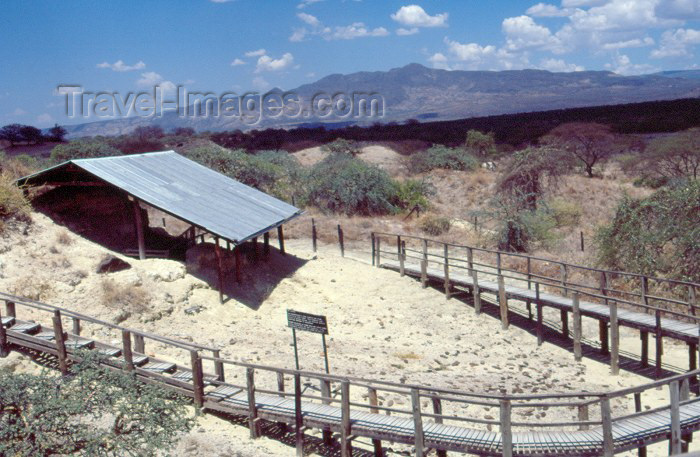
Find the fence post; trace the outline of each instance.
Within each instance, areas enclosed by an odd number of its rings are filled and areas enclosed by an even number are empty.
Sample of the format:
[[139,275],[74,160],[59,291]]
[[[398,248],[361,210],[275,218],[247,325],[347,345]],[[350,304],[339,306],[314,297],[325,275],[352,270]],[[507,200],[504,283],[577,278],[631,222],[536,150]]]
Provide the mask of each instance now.
[[7,335],[5,327],[2,323],[2,314],[0,311],[0,358],[4,358],[8,356],[10,351],[9,350],[9,345],[7,339]]
[[381,238],[382,237],[378,236],[375,238],[376,242],[376,265],[378,268],[381,264]]
[[399,261],[400,261],[402,252],[402,240],[400,235],[397,235],[397,253]]
[[427,288],[427,262],[425,259],[421,260],[421,284],[423,288]]
[[[578,406],[578,418],[579,422],[585,422],[589,420],[589,408],[587,404],[583,404]],[[590,426],[583,424],[579,426],[579,430],[588,430]]]
[[697,300],[695,288],[693,285],[689,285],[688,288],[688,302],[691,314],[691,315],[695,316],[696,314]]
[[531,287],[531,281],[532,274],[531,265],[531,257],[528,256],[527,259],[527,278],[528,288],[530,291]]
[[[639,413],[640,412],[642,411],[641,394],[640,392],[635,392],[634,395],[635,412]],[[641,457],[647,457],[647,448],[643,446],[643,447],[638,448],[638,456]]]
[[501,275],[501,253],[499,250],[497,253],[497,271],[498,275]]
[[314,253],[317,252],[317,229],[315,224],[315,220],[316,219],[312,218],[312,248]]
[[671,408],[670,412],[671,416],[670,455],[676,455],[681,453],[681,430],[680,421],[679,400],[680,402],[679,393],[679,385],[678,381],[673,381],[669,384],[670,394]]
[[474,271],[473,256],[473,250],[470,246],[469,248],[468,246],[467,251],[468,269],[470,273]]
[[418,389],[411,389],[411,401],[414,424],[415,444],[415,453],[416,457],[421,457],[425,456],[423,427],[422,420],[420,398]]
[[10,317],[17,317],[16,312],[16,306],[14,302],[12,301],[7,301],[5,302],[6,314]]
[[[223,362],[219,361],[215,361],[214,363],[215,369],[215,373],[217,377],[218,381],[225,382],[225,377],[224,366]],[[219,349],[215,349],[213,351],[212,349],[212,354],[216,359],[220,358],[220,351]]]
[[143,336],[139,334],[135,333],[133,334],[134,346],[134,352],[145,354],[145,341]]
[[75,335],[79,336],[81,332],[81,324],[80,319],[73,317],[72,320],[72,333]]
[[424,259],[427,263],[428,257],[428,242],[426,238],[422,239],[422,245],[423,261]]
[[583,231],[580,231],[580,244],[581,252],[584,252],[584,247],[585,249],[584,242],[584,236]]
[[563,288],[563,295],[564,297],[568,297],[568,290],[566,286],[568,274],[568,269],[566,265],[566,264],[561,263],[560,266],[560,281],[561,285]]
[[340,224],[338,224],[337,226],[339,245],[340,247],[341,257],[344,257],[344,251],[345,253],[344,246],[344,236],[342,228]]
[[[277,372],[277,389],[280,394],[281,398],[286,398],[285,391],[285,383],[284,372]],[[283,433],[287,434],[288,430],[288,425],[284,422],[280,422],[278,423]]]
[[57,349],[60,372],[65,376],[68,372],[68,368],[67,353],[65,343],[66,336],[63,330],[60,310],[54,310],[53,325],[56,348]]
[[297,372],[294,373],[294,389],[295,411],[295,430],[296,452],[297,457],[303,457],[303,446],[304,442],[303,429],[302,397],[301,375]]
[[[442,405],[441,400],[437,394],[433,393],[434,397],[431,397],[433,407],[433,411],[435,415],[442,415]],[[443,450],[436,450],[437,456],[440,457],[447,457],[447,451]],[[435,417],[434,419],[435,423],[439,424],[443,424],[443,417]]]
[[540,347],[543,343],[543,312],[542,305],[540,301],[540,286],[539,282],[535,282],[535,301],[537,313],[537,324],[536,328],[537,338],[537,343]]
[[375,261],[376,263],[376,250],[375,246],[376,244],[375,235],[373,231],[371,234],[371,253],[372,257],[371,262],[372,260],[372,266],[376,266]]
[[471,271],[473,284],[473,290],[472,288],[473,293],[474,303],[475,314],[480,316],[481,310],[481,303],[480,290],[478,282],[478,272],[472,269]]
[[658,379],[661,375],[662,367],[663,343],[662,335],[661,318],[661,312],[658,308],[655,311],[655,328],[656,340],[655,375]]
[[341,383],[341,457],[352,457],[352,452],[350,438],[351,433],[350,412],[350,401],[349,394],[350,384],[348,380],[343,380]]
[[200,408],[204,405],[204,393],[202,361],[197,351],[195,349],[190,351],[194,398],[195,407]]
[[582,348],[581,344],[582,332],[582,326],[580,308],[580,298],[578,292],[574,292],[573,297],[573,324],[574,328],[573,337],[573,342],[574,356],[576,361],[581,361],[582,357]]
[[131,343],[131,336],[129,331],[122,329],[122,335],[123,355],[125,362],[125,367],[127,371],[133,371],[134,369],[133,357]]
[[[370,413],[379,414],[379,410],[375,407],[378,406],[378,401],[377,392],[375,388],[369,387],[368,390],[370,409]],[[376,439],[372,439],[373,446],[374,450],[374,457],[383,457],[384,455],[381,440]]]
[[617,312],[617,304],[615,300],[610,301],[610,327],[611,349],[611,372],[614,376],[619,374],[619,328]]
[[500,426],[502,438],[502,455],[505,457],[513,457],[512,429],[511,424],[511,403],[509,399],[500,400]]
[[503,276],[499,272],[498,280],[499,296],[500,314],[502,326],[502,330],[507,330],[509,326],[508,315],[508,308],[507,297],[505,289],[504,280]]
[[[331,398],[331,390],[330,381],[324,379],[320,379],[321,387],[321,396],[327,398]],[[325,445],[330,446],[332,442],[332,433],[331,428],[327,427],[322,429],[322,433],[323,441]],[[322,403],[326,405],[330,405],[331,401],[323,398]]]
[[449,274],[449,257],[448,246],[445,242],[444,247],[444,286],[446,298],[448,301],[451,297],[451,286]]
[[405,241],[401,241],[399,236],[400,243],[399,248],[399,264],[400,276],[405,276],[405,261],[406,257],[405,250]]
[[603,437],[603,457],[614,457],[614,445],[612,429],[612,417],[609,398],[605,396],[601,398],[600,403]]
[[246,375],[247,395],[248,403],[248,421],[251,439],[255,439],[258,437],[257,410],[255,395],[255,389],[254,376],[255,372],[253,368],[246,368]]

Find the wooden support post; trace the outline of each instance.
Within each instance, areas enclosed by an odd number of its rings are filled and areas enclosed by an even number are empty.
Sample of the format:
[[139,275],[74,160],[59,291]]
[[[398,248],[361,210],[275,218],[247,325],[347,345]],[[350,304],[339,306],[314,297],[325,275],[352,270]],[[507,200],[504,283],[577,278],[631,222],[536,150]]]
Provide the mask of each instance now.
[[528,314],[528,320],[530,320],[531,321],[533,319],[532,304],[531,300],[526,300],[526,307]]
[[[690,399],[690,382],[693,378],[686,378],[681,381],[680,386],[680,394],[679,399],[681,403]],[[681,433],[681,453],[687,453],[688,451],[689,445],[692,441],[692,431]]]
[[[642,392],[635,392],[634,395],[635,412],[640,413],[638,412],[642,412],[641,393]],[[647,449],[645,446],[638,448],[638,456],[641,457],[647,457]]]
[[448,245],[444,243],[444,288],[447,301],[451,298],[451,286],[449,274],[449,260]]
[[0,358],[4,358],[8,356],[10,351],[9,343],[8,343],[6,330],[4,325],[2,323],[2,313],[0,313]]
[[619,345],[620,341],[619,334],[618,311],[617,302],[614,300],[610,302],[610,319],[611,353],[611,372],[614,376],[619,374]]
[[269,236],[269,232],[265,232],[263,236],[263,253],[266,260],[268,259],[270,252],[270,246],[269,241],[270,237]]
[[600,406],[602,423],[603,441],[603,457],[614,457],[614,446],[612,426],[612,416],[609,397],[602,397],[600,401]]
[[473,250],[470,246],[469,248],[468,246],[467,251],[468,270],[470,273],[475,270],[474,269],[473,254]]
[[226,249],[227,251],[231,251],[231,243],[228,239],[226,242]]
[[[587,404],[583,404],[578,406],[578,418],[579,422],[585,422],[589,421],[589,408]],[[579,430],[588,430],[590,426],[583,424],[579,426]]]
[[[698,343],[688,343],[689,361],[689,371],[694,371],[697,369],[698,353]],[[694,376],[689,379],[690,388],[695,392],[698,384],[697,382],[697,378],[698,377]]]
[[[214,239],[215,247],[215,252],[217,272],[218,288],[220,304],[224,302],[223,287],[223,268],[221,250],[219,243],[221,241],[217,235]],[[257,243],[254,244],[257,246]]]
[[422,239],[422,251],[423,259],[427,264],[428,258],[428,243],[427,239]]
[[[286,398],[285,391],[285,380],[283,372],[277,372],[277,389],[280,394],[282,398]],[[284,434],[288,433],[288,425],[284,422],[279,422],[278,425]]]
[[[330,405],[331,403],[330,399],[331,395],[331,388],[330,381],[325,379],[321,379],[320,382],[321,392],[321,396],[325,398],[321,402],[326,405]],[[326,446],[332,446],[332,431],[329,426],[322,430],[323,441]]]
[[509,326],[508,315],[508,305],[503,276],[499,274],[498,279],[499,296],[500,314],[501,321],[503,330],[507,330]]
[[376,266],[379,267],[381,266],[381,238],[382,237],[378,236],[375,239],[376,251],[375,249],[376,259]]
[[9,317],[17,317],[16,310],[16,305],[14,302],[10,301],[6,301],[5,303],[6,313]]
[[192,379],[193,385],[194,403],[196,408],[201,408],[204,403],[204,389],[203,374],[202,361],[197,351],[194,350],[190,351],[191,361]]
[[125,369],[128,371],[133,371],[134,369],[133,356],[131,342],[131,335],[129,331],[122,329],[122,352],[125,362]]
[[423,288],[427,288],[427,280],[428,282],[427,273],[427,262],[424,258],[420,263],[421,269],[421,284]]
[[502,270],[501,267],[502,263],[501,262],[501,253],[499,252],[497,252],[497,274],[500,275],[501,275]]
[[132,200],[132,204],[134,212],[134,221],[136,232],[138,246],[139,256],[140,261],[146,259],[145,248],[144,229],[140,205],[138,199],[134,198]]
[[562,263],[561,265],[560,263],[560,283],[562,287],[563,294],[564,298],[568,296],[567,280],[568,272],[567,265]]
[[560,315],[562,324],[562,336],[567,339],[569,338],[569,330],[568,313],[565,309],[561,309],[560,311]]
[[609,339],[608,324],[605,319],[599,319],[599,337],[601,345],[601,349],[600,350],[602,354],[609,354]]
[[255,372],[253,368],[247,368],[246,371],[247,391],[248,407],[248,423],[250,431],[250,438],[255,439],[259,437],[257,410],[254,378]]
[[[399,264],[400,276],[405,276],[405,261],[406,257],[405,252],[405,241],[400,241],[399,251]],[[400,236],[399,239],[400,240]]]
[[[433,413],[436,415],[442,415],[442,406],[441,399],[434,393],[435,396],[431,397],[433,408]],[[437,457],[447,457],[447,452],[444,450],[437,450]],[[435,417],[434,419],[435,423],[439,424],[443,424],[443,417]]]
[[278,238],[279,246],[280,251],[282,255],[286,255],[284,240],[284,235],[283,226],[281,225],[277,227]]
[[352,457],[352,452],[350,438],[351,433],[350,410],[350,382],[344,379],[341,383],[341,457]]
[[414,425],[415,451],[415,457],[423,457],[425,453],[424,436],[421,411],[420,397],[418,389],[413,388],[411,391],[411,398],[412,410]]
[[295,430],[296,452],[297,457],[303,457],[303,447],[304,443],[303,428],[302,396],[301,376],[298,372],[294,374],[294,389],[295,411]]
[[472,269],[471,272],[472,276],[473,288],[472,288],[474,303],[475,314],[480,316],[481,312],[481,305],[480,288],[478,282],[478,272]]
[[342,257],[344,257],[345,250],[344,247],[344,236],[342,228],[340,224],[338,224],[337,227],[339,245],[341,256]]
[[582,334],[582,325],[580,309],[580,298],[578,292],[574,292],[573,297],[573,311],[572,315],[573,319],[573,346],[574,356],[576,361],[581,361],[582,357],[582,348],[581,344]]
[[663,344],[662,330],[661,323],[661,312],[659,309],[655,309],[655,329],[656,343],[655,360],[655,374],[656,378],[660,378],[662,371],[662,366]]
[[400,235],[397,235],[397,258],[400,262],[402,255],[402,240]]
[[649,352],[649,333],[646,331],[640,330],[641,352],[641,367],[647,367],[649,358],[648,356]]
[[374,232],[372,232],[371,235],[371,244],[372,266],[377,266],[376,263],[376,238]]
[[538,346],[542,346],[544,337],[543,318],[543,308],[542,304],[540,300],[540,286],[539,282],[535,282],[535,288],[536,298],[535,302],[537,314],[537,324],[536,328],[537,338],[537,342]]
[[581,252],[584,252],[585,248],[584,241],[584,235],[583,231],[580,231],[580,246]]
[[689,308],[691,315],[695,316],[696,314],[696,309],[698,305],[697,297],[695,288],[693,285],[689,285],[688,288],[688,302]]
[[512,427],[511,424],[511,403],[509,399],[500,400],[500,427],[502,439],[502,455],[505,457],[513,457]]
[[242,281],[242,263],[240,250],[241,246],[237,244],[234,248],[235,275],[236,282],[240,284]]
[[317,230],[314,217],[313,219],[312,217],[312,244],[313,252],[317,252]]
[[145,354],[145,341],[143,336],[139,334],[134,333],[133,336],[133,341],[134,345],[133,349],[135,353]]
[[670,408],[671,422],[670,449],[670,455],[677,455],[681,453],[681,432],[680,417],[679,404],[680,398],[679,385],[678,381],[673,381],[669,384],[671,409]]
[[527,277],[528,289],[530,290],[531,288],[532,278],[531,259],[528,255],[527,260]]
[[55,310],[52,320],[53,324],[55,343],[58,355],[58,360],[60,372],[64,375],[68,374],[68,364],[67,353],[65,344],[66,336],[63,330],[60,310]]
[[[378,399],[377,392],[375,388],[369,387],[368,392],[370,408],[370,413],[379,414],[379,410],[375,407],[379,405],[378,404]],[[374,457],[384,457],[384,454],[381,442],[381,440],[376,439],[372,439],[372,442],[374,450]]]
[[80,319],[73,317],[72,320],[72,333],[75,335],[79,336],[81,332],[81,324]]
[[605,271],[600,271],[600,279],[599,284],[600,294],[604,296],[607,296],[607,276]]
[[[215,361],[214,363],[215,369],[215,373],[219,381],[225,382],[225,376],[224,363],[220,361]],[[217,359],[221,357],[220,350],[214,349],[212,352],[213,357]]]

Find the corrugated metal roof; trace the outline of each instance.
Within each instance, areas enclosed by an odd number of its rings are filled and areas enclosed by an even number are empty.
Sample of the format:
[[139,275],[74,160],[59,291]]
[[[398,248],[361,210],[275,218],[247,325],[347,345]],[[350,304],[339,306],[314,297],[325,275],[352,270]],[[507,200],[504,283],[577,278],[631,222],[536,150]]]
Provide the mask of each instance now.
[[239,243],[260,235],[301,214],[301,210],[295,207],[188,159],[172,151],[166,151],[134,155],[72,160],[17,181],[39,183],[42,173],[55,172],[71,163],[106,182],[151,205],[225,239]]

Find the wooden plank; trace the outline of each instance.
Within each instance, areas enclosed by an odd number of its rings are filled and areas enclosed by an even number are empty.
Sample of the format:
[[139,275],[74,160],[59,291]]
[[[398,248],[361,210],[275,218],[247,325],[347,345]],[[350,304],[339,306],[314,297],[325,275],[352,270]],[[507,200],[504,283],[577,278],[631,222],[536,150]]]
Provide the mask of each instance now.
[[7,316],[16,318],[17,317],[16,310],[16,306],[15,302],[6,299],[5,303],[5,307]]
[[[584,422],[589,421],[589,407],[587,404],[583,404],[578,406],[578,418],[579,422]],[[586,425],[579,425],[579,430],[588,430],[590,426]]]
[[661,313],[659,309],[655,309],[655,323],[656,321],[655,329],[656,341],[655,364],[655,374],[656,378],[660,378],[662,371],[662,366],[663,344],[662,330],[661,321]]
[[81,332],[81,324],[80,319],[73,317],[71,318],[72,322],[72,333],[75,335],[79,336]]
[[317,252],[317,230],[314,217],[311,221],[312,223],[312,248],[314,253]]
[[580,297],[578,292],[574,292],[573,297],[573,325],[574,329],[573,340],[573,346],[574,356],[576,361],[581,361],[582,357],[582,347],[581,343],[582,335],[582,325],[580,307]]
[[641,363],[642,367],[648,366],[649,342],[649,333],[646,331],[640,331],[641,351]]
[[246,371],[247,398],[248,402],[248,423],[250,431],[250,435],[251,439],[257,439],[259,435],[258,424],[258,413],[256,403],[255,384],[254,380],[255,372],[254,368],[247,368]]
[[414,424],[415,452],[416,457],[424,457],[425,453],[425,449],[423,427],[421,412],[420,397],[418,389],[411,389],[411,398],[412,412]]
[[371,241],[371,246],[372,266],[379,267],[379,266],[376,262],[376,237],[374,233],[375,232],[371,232],[371,237],[370,235]]
[[428,282],[427,273],[427,260],[423,259],[420,264],[421,268],[421,282],[422,288],[427,288],[427,280]]
[[599,339],[601,344],[601,348],[600,350],[602,354],[609,354],[609,339],[607,321],[606,319],[598,319],[599,329]]
[[507,330],[509,328],[508,307],[507,295],[506,294],[503,276],[499,274],[498,279],[498,291],[499,297],[500,315],[502,327],[503,330]]
[[134,352],[145,354],[145,341],[143,335],[137,334],[138,333],[133,333],[133,340],[134,344],[133,348]]
[[[433,409],[434,414],[438,415],[442,415],[442,403],[440,398],[436,395],[431,398]],[[447,451],[438,449],[436,452],[438,457],[447,457]],[[436,424],[443,424],[443,417],[436,417],[434,420]]]

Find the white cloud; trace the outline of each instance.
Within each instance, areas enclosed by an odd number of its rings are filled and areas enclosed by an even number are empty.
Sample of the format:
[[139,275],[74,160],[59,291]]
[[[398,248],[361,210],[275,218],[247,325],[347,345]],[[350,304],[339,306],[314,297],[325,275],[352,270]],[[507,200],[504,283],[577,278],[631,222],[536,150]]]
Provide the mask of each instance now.
[[249,51],[244,54],[247,57],[257,57],[262,56],[266,54],[266,50],[264,49],[257,49],[259,50]]
[[44,113],[37,116],[36,121],[39,126],[43,126],[44,127],[50,125],[54,123],[54,119],[51,115],[47,113]]
[[321,25],[321,24],[318,18],[310,14],[304,13],[297,13],[297,17],[304,22],[309,25],[313,27],[317,27]]
[[312,15],[304,13],[298,13],[298,18],[309,26],[295,29],[289,39],[290,41],[295,42],[303,41],[308,36],[320,36],[326,40],[346,40],[365,37],[380,37],[390,35],[389,31],[383,27],[379,27],[372,29],[368,28],[363,22],[358,22],[345,26],[337,26],[332,28],[324,25],[318,18]]
[[449,59],[444,54],[440,53],[436,53],[427,59],[433,66],[435,68],[441,69],[450,70],[451,68],[449,64]]
[[239,58],[235,58],[231,63],[231,66],[237,66],[246,65],[246,62],[243,60]]
[[607,43],[602,44],[602,49],[609,50],[615,50],[619,49],[641,47],[654,45],[655,43],[654,39],[650,37],[646,37],[642,39],[637,38],[629,40]]
[[700,1],[696,0],[660,0],[655,9],[656,15],[662,18],[685,20],[700,19]]
[[302,0],[297,6],[297,8],[302,9],[313,4],[323,1],[324,0]]
[[304,40],[304,39],[307,35],[308,31],[304,28],[298,28],[300,29],[295,29],[292,34],[289,38],[289,41],[294,42],[299,42]]
[[567,8],[572,7],[586,7],[597,6],[602,5],[608,2],[610,0],[562,0],[562,6]]
[[257,62],[255,73],[259,73],[265,71],[280,71],[290,67],[293,63],[294,59],[292,53],[285,53],[282,57],[278,59],[274,59],[269,56],[265,55],[260,56]]
[[534,21],[530,16],[522,15],[522,16],[507,18],[502,22],[502,29],[506,37],[506,46],[508,50],[515,51],[530,48],[537,48],[551,50],[560,49],[560,43],[558,38],[554,36],[547,27],[537,24]]
[[670,30],[666,31],[662,34],[660,47],[651,52],[651,57],[656,58],[663,58],[688,56],[692,54],[689,47],[700,44],[700,30],[690,29],[678,29],[674,31]]
[[550,4],[542,3],[538,3],[529,8],[526,12],[527,15],[535,17],[564,17],[568,16],[572,13],[572,9],[568,8],[560,8],[554,5]]
[[417,34],[420,30],[416,27],[413,27],[408,29],[406,28],[401,28],[397,29],[396,34],[400,36],[405,36]]
[[125,64],[121,59],[111,64],[107,62],[97,64],[97,68],[107,68],[117,72],[124,72],[138,70],[142,69],[146,67],[145,63],[143,61],[139,61],[133,65],[129,65]]
[[449,14],[445,13],[437,14],[431,17],[420,5],[409,5],[407,6],[402,6],[397,12],[392,14],[391,18],[395,21],[407,27],[446,27]]
[[566,72],[583,71],[586,69],[584,67],[571,63],[567,63],[561,59],[548,58],[544,59],[540,62],[539,68],[545,70],[553,72]]
[[389,35],[388,30],[383,27],[379,27],[374,29],[368,29],[363,22],[357,22],[347,26],[342,26],[336,27],[330,36],[325,36],[326,39],[342,39],[346,40],[364,37],[380,37]]
[[614,57],[614,61],[605,65],[605,68],[622,75],[631,75],[651,73],[660,70],[657,68],[648,64],[633,64],[628,56],[623,54],[619,54]]
[[177,90],[177,86],[172,82],[164,78],[159,74],[155,72],[146,72],[141,74],[141,78],[136,81],[136,85],[141,88],[148,89],[152,88],[157,85],[165,92],[169,94],[175,93]]

